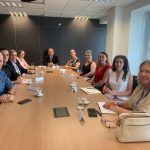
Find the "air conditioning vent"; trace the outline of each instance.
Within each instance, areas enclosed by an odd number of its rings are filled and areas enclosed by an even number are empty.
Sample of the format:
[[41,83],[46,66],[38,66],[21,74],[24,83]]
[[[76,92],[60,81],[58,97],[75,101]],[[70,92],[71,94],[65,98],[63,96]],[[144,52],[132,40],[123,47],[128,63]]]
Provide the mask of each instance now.
[[93,0],[79,0],[82,1],[89,1],[89,2]]
[[22,2],[33,3],[37,3],[44,4],[44,0],[21,0]]

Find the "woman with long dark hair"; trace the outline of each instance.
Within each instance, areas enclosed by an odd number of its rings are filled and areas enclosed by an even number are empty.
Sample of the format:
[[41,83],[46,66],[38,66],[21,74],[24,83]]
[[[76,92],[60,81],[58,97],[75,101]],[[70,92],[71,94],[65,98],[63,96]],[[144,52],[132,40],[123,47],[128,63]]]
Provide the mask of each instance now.
[[106,83],[108,76],[111,71],[111,66],[108,61],[108,56],[106,52],[100,52],[98,56],[97,67],[94,75],[92,79],[91,80],[91,85],[92,83],[94,87],[100,90],[101,90],[101,87]]
[[128,99],[132,92],[132,87],[133,81],[132,76],[129,70],[129,68],[128,59],[123,55],[118,55],[114,58],[112,66],[112,71],[109,76],[105,86],[104,85],[103,92],[104,94],[108,99],[113,100],[122,100],[126,101]]
[[104,106],[106,108],[119,113],[134,111],[139,111],[146,112],[150,113],[150,60],[145,60],[147,61],[142,62],[139,68],[138,79],[139,84],[136,88],[131,96],[128,100],[128,101],[123,102],[119,103],[121,102],[110,101],[105,103]]

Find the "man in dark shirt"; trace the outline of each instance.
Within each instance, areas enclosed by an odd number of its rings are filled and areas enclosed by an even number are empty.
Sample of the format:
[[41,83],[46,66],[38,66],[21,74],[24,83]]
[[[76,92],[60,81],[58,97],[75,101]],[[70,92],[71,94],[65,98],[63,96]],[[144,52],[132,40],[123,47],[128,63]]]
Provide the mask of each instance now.
[[15,81],[13,80],[18,80],[16,79],[24,73],[27,73],[28,71],[29,70],[25,69],[22,67],[17,59],[17,52],[14,50],[10,50],[9,53],[9,59],[6,64],[10,72],[10,80]]
[[[12,79],[11,75],[12,76],[14,76],[10,74],[12,73],[10,69],[9,70],[9,65],[8,67],[7,63],[9,59],[9,51],[6,49],[1,49],[0,53],[1,52],[3,56],[3,65],[2,69],[6,74],[9,79],[11,78]],[[22,79],[21,75],[20,77],[19,75],[16,80],[13,80],[14,83],[21,83]]]
[[49,48],[47,52],[47,55],[46,53],[43,59],[45,60],[43,60],[43,64],[47,66],[52,66],[54,64],[59,64],[59,61],[58,56],[55,55],[54,50],[53,48]]

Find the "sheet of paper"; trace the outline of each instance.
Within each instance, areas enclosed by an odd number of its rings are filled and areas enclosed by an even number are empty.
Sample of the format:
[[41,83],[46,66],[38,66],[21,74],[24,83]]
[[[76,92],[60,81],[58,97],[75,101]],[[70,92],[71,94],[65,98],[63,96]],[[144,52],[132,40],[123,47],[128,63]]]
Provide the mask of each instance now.
[[102,93],[100,91],[93,87],[84,87],[86,88],[81,88],[81,90],[82,90],[88,94],[97,94]]
[[103,107],[103,105],[106,103],[104,102],[98,102],[98,105],[100,109],[101,113],[108,114],[115,114],[117,113],[110,110]]

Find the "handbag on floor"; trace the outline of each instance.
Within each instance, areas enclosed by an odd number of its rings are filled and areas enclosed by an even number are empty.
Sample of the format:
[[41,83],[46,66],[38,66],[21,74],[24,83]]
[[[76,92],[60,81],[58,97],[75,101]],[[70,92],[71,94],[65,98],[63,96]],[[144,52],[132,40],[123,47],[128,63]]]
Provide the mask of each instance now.
[[121,142],[137,142],[146,141],[150,141],[150,114],[142,112],[133,112],[129,113],[123,113],[119,114],[119,119],[117,123],[117,139]]

